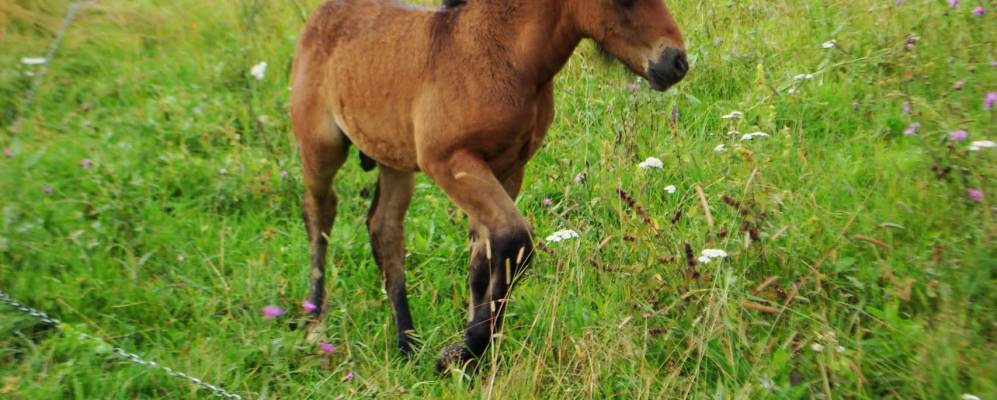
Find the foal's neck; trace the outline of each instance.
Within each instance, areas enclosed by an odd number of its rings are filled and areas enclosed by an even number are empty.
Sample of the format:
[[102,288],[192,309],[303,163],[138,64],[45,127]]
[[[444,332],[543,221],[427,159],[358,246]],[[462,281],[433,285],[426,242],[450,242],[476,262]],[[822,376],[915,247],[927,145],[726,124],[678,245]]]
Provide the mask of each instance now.
[[470,0],[468,7],[477,8],[474,12],[484,20],[482,29],[499,37],[511,57],[510,61],[523,78],[540,86],[550,82],[566,63],[582,38],[574,26],[564,2],[559,0]]

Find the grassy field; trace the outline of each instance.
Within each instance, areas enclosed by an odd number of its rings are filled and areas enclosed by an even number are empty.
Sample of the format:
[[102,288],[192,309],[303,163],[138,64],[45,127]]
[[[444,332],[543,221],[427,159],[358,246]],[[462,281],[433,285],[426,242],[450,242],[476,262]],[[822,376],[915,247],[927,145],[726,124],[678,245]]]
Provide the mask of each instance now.
[[[331,354],[306,341],[299,326],[307,284],[307,244],[300,216],[301,179],[287,114],[289,65],[297,33],[318,0],[167,1],[101,0],[83,8],[71,24],[30,105],[24,101],[41,66],[22,63],[22,57],[44,56],[70,4],[68,0],[6,0],[0,3],[0,208],[0,290],[65,322],[58,330],[0,304],[0,399],[209,398],[211,393],[161,372],[121,360],[82,332],[251,398],[763,398],[996,399],[997,148],[968,149],[973,141],[997,140],[996,117],[984,99],[997,89],[997,3],[968,1],[954,8],[943,0],[767,0],[667,1],[685,33],[693,65],[690,77],[666,94],[651,91],[618,65],[605,62],[590,43],[583,43],[557,80],[557,115],[545,146],[528,168],[525,188],[517,203],[542,238],[559,229],[575,229],[581,238],[541,245],[530,272],[516,289],[504,333],[475,375],[437,376],[432,361],[440,347],[458,337],[465,317],[467,240],[463,217],[430,180],[420,176],[406,231],[408,284],[416,326],[426,345],[410,360],[395,351],[391,316],[363,227],[375,174],[362,172],[354,155],[339,176],[340,214],[331,236],[330,313],[325,325]],[[695,260],[703,249],[724,249],[729,256],[704,264]],[[265,319],[260,309],[271,304],[288,311],[278,319]],[[637,165],[647,157],[661,158],[664,168],[643,170]],[[264,79],[254,79],[249,69],[260,61],[269,63]],[[730,131],[769,133],[747,142]],[[722,119],[736,109],[742,118]]]

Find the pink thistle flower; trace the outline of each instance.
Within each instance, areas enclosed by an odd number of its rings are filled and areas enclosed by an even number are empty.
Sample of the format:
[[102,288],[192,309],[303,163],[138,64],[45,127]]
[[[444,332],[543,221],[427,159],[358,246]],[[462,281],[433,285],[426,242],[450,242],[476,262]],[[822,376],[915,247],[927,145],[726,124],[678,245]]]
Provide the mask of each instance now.
[[915,135],[919,130],[921,126],[919,123],[915,122],[910,124],[908,128],[903,132],[904,135],[909,136]]
[[977,16],[983,16],[985,13],[985,11],[983,7],[981,6],[979,6],[972,10],[972,14],[976,15]]
[[15,154],[13,150],[9,148],[5,148],[3,151],[4,156],[8,158],[13,158]]
[[990,92],[985,96],[984,103],[984,109],[987,110],[992,110],[994,105],[997,100],[997,92]]
[[272,305],[269,305],[262,308],[261,310],[263,314],[265,319],[271,320],[276,318],[284,314],[284,310],[276,306]]
[[965,82],[964,80],[959,80],[955,82],[954,81],[953,88],[955,90],[961,90],[964,88]]
[[341,381],[344,382],[348,382],[353,380],[354,378],[354,374],[351,370],[351,372],[349,372],[341,378]]
[[92,166],[92,161],[88,159],[85,159],[81,161],[81,168],[84,169],[90,169]]
[[318,309],[317,305],[307,300],[303,300],[301,304],[303,309],[307,312],[312,312]]
[[52,194],[54,190],[53,189],[51,186],[48,185],[44,185],[42,189],[43,193],[48,194]]
[[327,354],[333,353],[335,350],[335,346],[329,343],[324,342],[319,344],[320,351]]
[[287,171],[286,170],[282,170],[280,173],[280,178],[283,179],[287,179],[289,175]]
[[960,4],[960,0],[947,0],[947,1],[951,8],[955,8],[959,6]]
[[972,188],[967,188],[966,191],[966,195],[973,201],[979,203],[983,201],[984,197],[984,193],[980,189]]
[[911,114],[913,111],[911,103],[907,102],[904,102],[902,105],[902,112],[905,114]]
[[553,204],[551,199],[547,198],[544,198],[542,201],[543,206],[548,207],[552,205]]
[[628,83],[627,88],[630,92],[634,93],[635,92],[639,89],[639,82],[636,82],[632,83]]
[[964,130],[957,130],[949,133],[949,139],[952,141],[960,141],[964,140],[968,137],[968,133]]

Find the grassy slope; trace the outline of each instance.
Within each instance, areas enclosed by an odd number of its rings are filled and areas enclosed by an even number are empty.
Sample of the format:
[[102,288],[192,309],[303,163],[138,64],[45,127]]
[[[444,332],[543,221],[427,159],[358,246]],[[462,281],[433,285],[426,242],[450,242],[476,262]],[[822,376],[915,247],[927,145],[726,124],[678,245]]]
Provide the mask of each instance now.
[[[351,161],[340,174],[341,213],[332,234],[332,275],[328,334],[338,351],[326,358],[292,329],[306,288],[306,245],[298,210],[301,185],[287,120],[287,70],[297,31],[315,1],[232,2],[107,0],[85,9],[74,23],[18,134],[8,130],[29,83],[19,57],[42,55],[69,2],[61,0],[14,0],[0,5],[0,145],[17,153],[0,161],[0,288],[88,333],[230,389],[272,398],[377,396],[539,398],[564,397],[685,398],[955,398],[963,392],[994,399],[995,285],[994,152],[948,152],[943,133],[966,128],[972,140],[995,139],[993,113],[982,109],[983,94],[997,89],[994,13],[973,17],[968,3],[951,12],[942,1],[803,1],[670,1],[696,60],[691,78],[667,94],[624,89],[630,77],[618,66],[605,66],[585,43],[558,79],[557,116],[544,150],[531,163],[519,207],[534,222],[539,237],[564,227],[581,231],[582,239],[554,244],[536,258],[530,276],[517,288],[506,333],[475,379],[440,378],[430,369],[435,352],[459,333],[465,308],[466,240],[461,216],[432,183],[421,177],[407,227],[409,286],[413,310],[426,347],[410,362],[395,353],[390,316],[362,226],[373,178]],[[93,344],[7,311],[0,311],[0,398],[62,398],[209,397],[186,383],[96,352]],[[699,277],[688,277],[682,244],[694,249],[723,248],[730,258],[694,268]],[[719,117],[736,108],[746,114],[737,127],[742,133],[762,129],[773,136],[746,144],[724,134],[733,126]],[[277,321],[264,320],[258,309],[272,303],[293,311]],[[716,225],[710,230],[693,186],[702,184]],[[626,190],[655,221],[650,225],[615,192]],[[935,179],[932,164],[960,167],[971,173]],[[264,81],[249,78],[248,67],[263,59],[271,65]],[[649,155],[665,160],[663,170],[642,171],[635,165]],[[971,203],[963,193],[967,185],[986,191],[984,204]],[[745,302],[789,307],[773,315],[744,307]],[[816,74],[793,95],[786,90],[801,73]],[[745,224],[758,226],[762,240],[745,245]],[[900,134],[914,120],[924,125],[915,138]],[[724,194],[744,204],[744,214],[723,203]],[[913,52],[903,50],[909,33],[921,37]],[[819,45],[832,37],[841,45],[830,51]],[[857,234],[881,240],[882,246],[852,238]],[[676,125],[667,123],[674,106],[680,111]],[[912,116],[900,111],[905,100],[913,104]],[[582,185],[572,181],[582,171],[589,175]],[[966,80],[963,90],[950,89],[955,80]],[[775,284],[754,290],[770,276]]]

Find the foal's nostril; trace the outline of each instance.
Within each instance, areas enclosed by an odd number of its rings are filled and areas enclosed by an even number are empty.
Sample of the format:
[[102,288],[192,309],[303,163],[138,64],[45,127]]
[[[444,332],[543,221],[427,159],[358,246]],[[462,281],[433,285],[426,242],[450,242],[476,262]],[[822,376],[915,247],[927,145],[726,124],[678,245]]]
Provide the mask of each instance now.
[[686,55],[684,53],[680,53],[675,57],[674,66],[675,70],[680,76],[684,76],[688,70],[689,67]]

